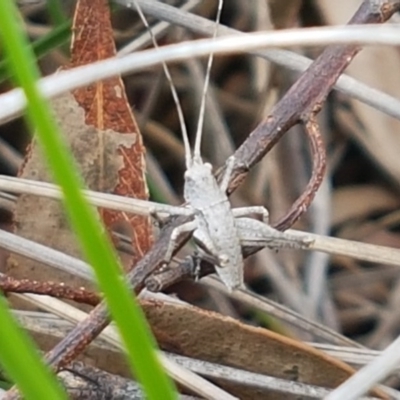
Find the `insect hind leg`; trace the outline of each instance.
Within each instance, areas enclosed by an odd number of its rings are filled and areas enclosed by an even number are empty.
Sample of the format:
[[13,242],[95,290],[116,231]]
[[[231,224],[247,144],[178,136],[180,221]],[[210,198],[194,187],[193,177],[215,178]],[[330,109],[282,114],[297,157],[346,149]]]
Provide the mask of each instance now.
[[303,237],[305,238],[299,238],[298,236],[276,230],[272,227],[252,218],[238,218],[236,222],[241,244],[242,246],[257,245],[268,247],[272,249],[308,249],[313,242],[311,238]]
[[266,224],[270,223],[269,222],[269,213],[267,209],[263,206],[251,206],[247,207],[241,207],[233,209],[232,208],[232,212],[235,218],[240,218],[247,217],[253,214],[259,215],[262,217],[262,221]]

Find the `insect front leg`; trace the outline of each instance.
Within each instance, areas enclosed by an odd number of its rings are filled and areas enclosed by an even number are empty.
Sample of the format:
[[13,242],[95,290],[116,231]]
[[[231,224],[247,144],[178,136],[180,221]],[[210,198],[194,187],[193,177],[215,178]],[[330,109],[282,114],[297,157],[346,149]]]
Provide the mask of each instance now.
[[173,229],[168,247],[164,257],[164,260],[167,264],[171,261],[174,249],[175,249],[177,241],[181,235],[195,230],[197,226],[197,221],[193,220],[176,227],[177,228]]
[[234,156],[230,156],[227,160],[226,165],[226,169],[225,171],[220,185],[220,189],[225,193],[229,185],[229,183],[233,170],[235,162],[235,158]]
[[267,209],[265,207],[261,206],[251,206],[249,207],[241,207],[233,209],[232,208],[232,212],[235,218],[241,218],[249,216],[253,214],[260,215],[264,224],[268,224],[269,222],[269,213]]

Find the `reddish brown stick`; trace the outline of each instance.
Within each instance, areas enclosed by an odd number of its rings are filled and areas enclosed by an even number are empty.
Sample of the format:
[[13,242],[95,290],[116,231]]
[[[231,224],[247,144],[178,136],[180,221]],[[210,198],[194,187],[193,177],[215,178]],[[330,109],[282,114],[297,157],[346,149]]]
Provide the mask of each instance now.
[[294,224],[307,210],[315,196],[316,193],[324,177],[326,166],[326,153],[323,141],[318,125],[314,116],[310,116],[310,119],[304,123],[305,128],[309,141],[311,149],[313,163],[312,176],[306,188],[299,198],[295,201],[283,217],[273,224],[276,229],[284,231]]
[[23,279],[19,280],[9,276],[4,275],[0,277],[0,290],[6,293],[31,293],[41,295],[46,295],[57,298],[76,301],[77,302],[95,306],[101,301],[101,297],[97,294],[82,287],[78,288],[74,288],[63,283],[48,281],[44,282],[38,281],[34,281],[27,279]]

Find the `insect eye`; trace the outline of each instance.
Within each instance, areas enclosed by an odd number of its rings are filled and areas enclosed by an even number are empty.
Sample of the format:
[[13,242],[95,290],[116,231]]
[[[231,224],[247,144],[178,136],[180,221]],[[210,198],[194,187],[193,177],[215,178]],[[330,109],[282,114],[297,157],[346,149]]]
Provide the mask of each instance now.
[[223,254],[222,254],[218,256],[218,260],[219,260],[220,267],[224,267],[228,265],[229,263],[229,257],[227,255]]

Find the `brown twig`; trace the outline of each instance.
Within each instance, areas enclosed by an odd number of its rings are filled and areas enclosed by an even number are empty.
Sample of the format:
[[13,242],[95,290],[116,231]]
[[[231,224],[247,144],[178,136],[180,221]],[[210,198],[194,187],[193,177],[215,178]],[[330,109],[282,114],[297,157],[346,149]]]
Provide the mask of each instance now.
[[[341,74],[360,50],[360,46],[347,46],[338,45],[328,47],[318,58],[300,77],[273,109],[270,114],[257,127],[235,153],[236,161],[227,193],[232,193],[240,184],[251,168],[267,154],[286,132],[295,125],[301,122],[304,126],[310,143],[313,163],[312,176],[304,191],[285,214],[279,220],[271,224],[274,228],[284,231],[294,224],[307,210],[313,199],[322,181],[326,166],[326,152],[316,119],[316,117],[334,84]],[[382,23],[400,8],[400,1],[381,1],[379,5],[369,1],[364,1],[357,12],[348,24]],[[193,262],[186,261],[177,266],[154,276],[150,276],[146,282],[146,286],[149,290],[156,291],[162,290],[177,281],[195,277]],[[200,264],[200,276],[204,276],[213,271],[212,266],[208,261],[202,260]],[[260,250],[261,247],[243,248],[243,255],[246,257]],[[217,174],[222,177],[224,171],[223,167]]]
[[95,306],[101,301],[101,297],[97,294],[84,288],[85,287],[75,288],[61,283],[49,281],[44,282],[34,281],[27,279],[22,279],[20,280],[3,274],[0,278],[0,290],[6,293],[31,293],[41,295],[47,295],[52,297],[70,300],[77,302]]
[[[244,179],[251,168],[266,155],[285,133],[292,127],[298,123],[305,123],[311,136],[315,138],[318,132],[312,122],[313,118],[318,112],[337,79],[362,47],[353,45],[335,45],[327,48],[318,58],[301,76],[266,118],[257,127],[235,153],[236,162],[229,187],[228,192],[233,192]],[[74,359],[102,330],[109,323],[106,305],[104,301],[91,312],[86,320],[78,324],[73,331],[58,344],[46,357],[47,361],[56,369]],[[129,281],[136,293],[142,288],[145,280],[162,262],[172,229],[188,219],[180,217],[172,219],[162,231],[160,237],[151,249],[128,276]],[[365,0],[349,23],[353,24],[383,23],[400,9],[400,0]],[[292,209],[274,225],[282,229],[305,211],[314,196],[317,182],[315,175],[307,186],[307,190],[296,203],[301,209],[293,214]],[[18,392],[13,389],[6,394],[5,399],[9,400],[18,398]],[[181,238],[179,245],[183,244],[186,238]]]
[[213,257],[208,255],[206,252],[200,255],[189,256],[175,266],[168,265],[168,267],[149,276],[145,281],[146,290],[147,289],[153,292],[159,292],[172,285],[183,280],[188,279],[195,280],[211,274],[215,272]]
[[[228,190],[229,194],[235,190],[245,178],[249,170],[266,155],[287,131],[298,123],[307,121],[318,113],[336,81],[360,50],[362,46],[354,45],[334,45],[328,47],[308,68],[275,106],[267,117],[257,127],[235,153],[236,163]],[[381,0],[377,1],[364,1],[349,23],[354,24],[383,23],[400,8],[400,1]],[[277,228],[281,225],[288,227],[281,222],[287,218],[283,216],[277,223],[271,225]]]
[[[47,353],[45,359],[57,370],[67,365],[79,355],[101,332],[109,323],[107,308],[104,301],[90,312],[88,317],[80,323],[60,342],[51,351]],[[152,273],[163,263],[164,255],[168,245],[172,231],[176,225],[183,222],[186,218],[180,217],[166,224],[160,234],[156,246],[142,258],[134,269],[128,273],[128,279],[131,283],[134,290],[138,293],[143,288],[145,280]]]
[[311,149],[313,164],[311,180],[309,181],[305,190],[300,196],[292,205],[285,215],[273,224],[276,229],[284,231],[293,225],[307,210],[315,196],[316,193],[320,186],[324,176],[326,167],[326,151],[320,131],[314,115],[310,115],[308,121],[304,122],[304,126],[308,137]]
[[214,266],[212,262],[204,259],[200,256],[189,256],[177,265],[173,267],[169,266],[164,270],[155,274],[150,275],[145,281],[146,289],[153,292],[159,292],[176,283],[186,279],[190,279],[193,280],[210,274],[215,272]]

